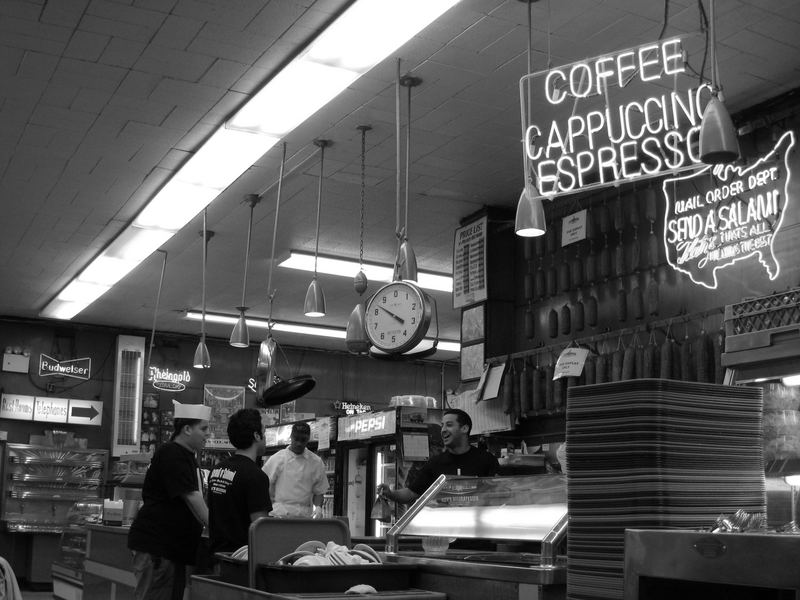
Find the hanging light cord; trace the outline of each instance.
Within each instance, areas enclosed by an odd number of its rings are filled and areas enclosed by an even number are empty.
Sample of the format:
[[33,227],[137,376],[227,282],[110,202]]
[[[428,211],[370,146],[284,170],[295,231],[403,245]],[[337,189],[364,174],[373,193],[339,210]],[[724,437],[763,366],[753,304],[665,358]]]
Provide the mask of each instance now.
[[404,227],[403,232],[406,239],[408,234],[408,215],[409,193],[410,152],[411,142],[411,94],[413,85],[410,82],[407,89],[407,115],[406,138],[405,174],[405,186]]
[[244,265],[244,273],[242,291],[241,302],[240,306],[245,307],[248,266],[251,246],[252,225],[255,203],[256,202],[251,202],[246,245],[246,251]]
[[401,235],[400,223],[401,179],[401,146],[400,135],[401,131],[400,118],[400,111],[401,63],[401,59],[397,59],[397,66],[396,91],[396,105],[395,109],[396,123],[396,234],[399,239]]
[[282,146],[282,156],[279,174],[273,231],[268,279],[268,296],[269,304],[268,327],[268,335],[271,334],[272,322],[272,309],[275,293],[272,289],[272,278],[275,254],[279,212],[281,199],[287,148],[286,141]]
[[203,230],[202,271],[202,308],[201,331],[201,336],[204,341],[205,339],[205,324],[206,302],[206,271],[207,249],[208,238],[207,233],[207,208],[205,208],[203,212]]
[[368,130],[368,126],[361,126],[361,178],[360,201],[360,235],[359,258],[359,262],[360,270],[363,270],[363,257],[364,235],[365,201],[365,145],[366,131]]
[[163,253],[163,259],[157,294],[154,311],[149,348],[148,353],[147,365],[149,370],[151,362],[152,352],[154,345],[154,337],[156,329],[156,323],[162,289],[165,273],[167,257],[168,252],[160,250],[158,251]]
[[314,277],[317,278],[317,270],[318,252],[319,242],[320,220],[321,209],[322,189],[324,162],[324,150],[325,146],[323,143],[320,147],[320,170],[318,186],[317,215],[316,213],[316,235],[315,248],[314,271]]

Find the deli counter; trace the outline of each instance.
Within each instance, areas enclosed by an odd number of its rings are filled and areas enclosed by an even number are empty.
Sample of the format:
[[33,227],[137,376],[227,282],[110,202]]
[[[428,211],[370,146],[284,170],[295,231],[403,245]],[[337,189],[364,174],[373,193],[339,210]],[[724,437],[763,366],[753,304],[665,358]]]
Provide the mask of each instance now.
[[[384,552],[377,552],[380,565],[342,564],[337,558],[328,565],[296,566],[291,563],[293,553],[274,562],[254,559],[271,523],[254,523],[251,527],[248,559],[239,559],[238,572],[235,558],[224,556],[220,576],[197,575],[192,578],[192,600],[233,600],[327,598],[346,598],[345,591],[366,579],[373,585],[379,598],[475,600],[520,600],[531,598],[550,600],[565,598],[566,588],[566,558],[563,553],[567,521],[566,477],[559,475],[478,478],[442,475],[387,532]],[[334,519],[305,523],[303,534],[291,541],[281,540],[289,550],[305,548],[315,539],[327,544],[324,533]],[[403,537],[421,539],[423,551],[404,551]],[[286,585],[286,577],[294,577],[298,587],[290,593]],[[345,533],[336,543],[349,547],[349,532]],[[313,591],[301,589],[312,579],[316,582]],[[322,537],[314,537],[314,527],[318,527]],[[359,544],[355,544],[352,553],[359,554]],[[405,579],[397,579],[401,571]]]

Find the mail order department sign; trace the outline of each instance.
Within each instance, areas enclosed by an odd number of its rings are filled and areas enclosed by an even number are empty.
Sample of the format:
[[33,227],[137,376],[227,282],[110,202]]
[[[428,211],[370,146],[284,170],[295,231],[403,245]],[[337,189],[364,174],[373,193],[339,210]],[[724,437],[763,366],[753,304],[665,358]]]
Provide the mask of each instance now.
[[765,270],[770,280],[776,279],[780,271],[780,263],[773,250],[774,242],[791,199],[788,194],[790,182],[789,156],[795,144],[794,132],[788,130],[769,152],[749,166],[716,165],[683,177],[666,178],[663,182],[663,192],[666,199],[664,238],[667,259],[672,268],[689,276],[694,283],[714,290],[718,285],[718,271],[742,260],[756,260]]

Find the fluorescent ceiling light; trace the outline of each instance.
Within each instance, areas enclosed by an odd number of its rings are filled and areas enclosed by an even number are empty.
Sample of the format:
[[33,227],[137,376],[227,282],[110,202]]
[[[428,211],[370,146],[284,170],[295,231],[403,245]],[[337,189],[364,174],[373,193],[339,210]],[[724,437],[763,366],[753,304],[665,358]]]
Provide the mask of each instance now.
[[99,284],[108,286],[112,286],[125,276],[134,268],[138,265],[138,262],[107,256],[104,254],[95,259],[78,277],[78,281]]
[[403,0],[395,3],[384,0],[360,0],[347,10],[312,42],[306,54],[308,59],[364,73],[371,68],[458,2],[458,0]]
[[783,385],[788,386],[800,386],[800,373],[792,375],[783,377],[782,380]]
[[[307,325],[299,323],[273,321],[272,331],[292,333],[322,337],[345,339],[346,335],[346,329],[342,328]],[[238,316],[206,312],[205,318],[207,323],[216,323],[228,325],[233,325],[238,320]],[[451,341],[439,340],[436,350],[447,352],[460,352],[460,343]],[[248,327],[264,329],[268,329],[268,319],[246,318]],[[187,310],[185,318],[198,321],[202,320],[202,312],[193,310]],[[433,339],[427,338],[419,344],[426,344],[428,348],[432,343]]]
[[[353,278],[359,269],[359,263],[355,260],[337,258],[320,255],[317,260],[316,272]],[[452,277],[431,273],[418,272],[418,284],[423,288],[447,292],[452,292]],[[292,250],[287,258],[277,265],[282,267],[314,272],[314,254],[300,252]],[[393,267],[371,263],[363,263],[363,269],[369,281],[382,282],[391,282],[393,275]]]
[[273,146],[281,140],[277,137],[234,130],[222,126],[212,135],[175,175],[176,180],[221,191],[225,189],[248,169]]
[[282,136],[291,131],[344,90],[359,77],[360,73],[308,61],[301,59],[290,64],[279,73],[246,104],[228,123],[230,128]]
[[[295,58],[279,72],[201,146],[148,203],[131,224],[97,257],[84,270],[86,280],[73,279],[41,312],[41,316],[70,319],[106,292],[114,284],[182,228],[284,136],[324,106],[362,75],[455,5],[460,0],[357,0]],[[432,274],[420,274],[420,286],[452,292],[452,282],[427,283],[427,277],[443,278]],[[121,275],[115,280],[108,268],[108,258],[120,259]],[[390,278],[370,277],[372,280],[388,282]],[[85,283],[102,284],[91,287],[91,294]],[[65,301],[65,297],[81,299]]]

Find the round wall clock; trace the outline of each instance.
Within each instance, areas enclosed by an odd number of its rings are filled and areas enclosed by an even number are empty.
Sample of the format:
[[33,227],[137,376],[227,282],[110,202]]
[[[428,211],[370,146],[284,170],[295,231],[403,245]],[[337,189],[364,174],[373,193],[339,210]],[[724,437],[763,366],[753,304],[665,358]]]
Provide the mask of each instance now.
[[376,349],[391,354],[402,354],[414,348],[425,337],[430,325],[432,312],[430,299],[416,284],[406,281],[394,281],[380,288],[368,302],[366,308],[366,329],[369,340]]

